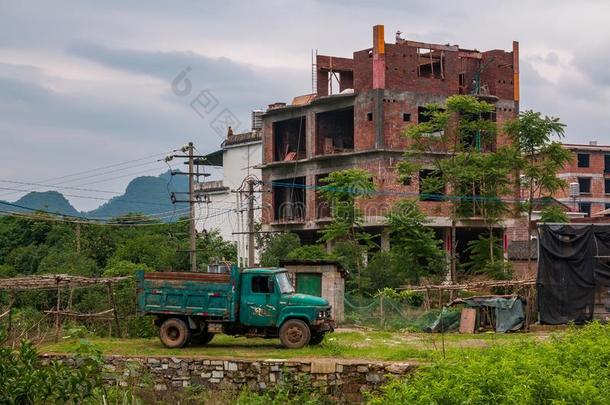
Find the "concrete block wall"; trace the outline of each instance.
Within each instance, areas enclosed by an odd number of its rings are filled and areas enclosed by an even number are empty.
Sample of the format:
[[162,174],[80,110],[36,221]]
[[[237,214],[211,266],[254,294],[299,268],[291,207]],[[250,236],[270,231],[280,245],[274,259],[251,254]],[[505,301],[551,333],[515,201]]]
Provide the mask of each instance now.
[[342,323],[345,318],[344,302],[345,290],[345,281],[340,272],[334,271],[327,271],[322,273],[321,285],[322,289],[321,293],[323,298],[327,299],[332,307],[333,317],[337,323]]

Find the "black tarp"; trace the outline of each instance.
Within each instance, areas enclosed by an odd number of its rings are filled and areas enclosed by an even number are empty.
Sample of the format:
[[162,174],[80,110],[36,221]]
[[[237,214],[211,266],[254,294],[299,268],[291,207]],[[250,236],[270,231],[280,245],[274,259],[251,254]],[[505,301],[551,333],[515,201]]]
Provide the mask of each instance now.
[[610,285],[610,267],[601,258],[605,256],[610,257],[610,225],[590,225],[572,224],[568,225],[539,225],[539,253],[537,285],[538,293],[538,306],[540,317],[540,323],[549,324],[564,324],[569,322],[582,323],[592,319],[596,287],[598,285]]

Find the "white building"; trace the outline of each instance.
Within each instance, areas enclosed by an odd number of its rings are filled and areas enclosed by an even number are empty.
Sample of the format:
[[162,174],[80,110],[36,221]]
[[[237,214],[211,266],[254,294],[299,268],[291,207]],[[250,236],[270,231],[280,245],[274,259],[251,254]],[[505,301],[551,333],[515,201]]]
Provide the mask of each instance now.
[[[235,134],[229,131],[227,138],[221,145],[221,149],[206,156],[204,161],[206,166],[220,167],[222,180],[214,180],[198,183],[196,187],[202,203],[196,204],[196,227],[198,232],[218,230],[223,239],[237,244],[239,265],[245,265],[248,255],[248,233],[247,210],[248,204],[246,179],[253,178],[260,180],[261,176],[261,170],[257,168],[262,162],[262,135],[259,129],[254,129],[250,132]],[[260,222],[261,211],[260,206],[261,202],[260,193],[254,193],[254,216],[255,222]]]

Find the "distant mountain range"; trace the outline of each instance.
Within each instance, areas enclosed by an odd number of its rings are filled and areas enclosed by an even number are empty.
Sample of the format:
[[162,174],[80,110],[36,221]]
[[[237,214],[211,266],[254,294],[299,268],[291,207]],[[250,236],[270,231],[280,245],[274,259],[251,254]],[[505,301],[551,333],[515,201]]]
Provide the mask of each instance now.
[[[133,179],[128,185],[124,194],[114,197],[96,209],[86,212],[78,212],[62,194],[56,191],[30,192],[13,203],[5,204],[0,200],[0,209],[9,209],[10,211],[27,212],[34,210],[43,210],[61,215],[80,216],[95,219],[108,219],[132,213],[138,213],[146,215],[156,216],[167,222],[175,220],[184,215],[184,209],[173,215],[174,211],[187,207],[186,203],[171,204],[170,192],[188,192],[188,176],[178,175],[172,177],[169,171],[158,176],[143,176]],[[185,199],[186,195],[178,195],[178,199]]]

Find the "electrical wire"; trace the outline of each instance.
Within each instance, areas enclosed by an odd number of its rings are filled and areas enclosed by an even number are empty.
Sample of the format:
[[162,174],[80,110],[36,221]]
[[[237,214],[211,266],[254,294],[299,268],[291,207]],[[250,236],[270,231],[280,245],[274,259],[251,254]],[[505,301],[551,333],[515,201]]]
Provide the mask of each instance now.
[[47,187],[49,188],[54,187],[54,189],[65,189],[83,191],[87,191],[99,193],[116,194],[122,194],[121,192],[104,190],[91,189],[75,187],[65,186],[54,186],[47,184],[27,182],[11,180],[0,179],[0,183],[4,183],[34,186]]
[[[89,173],[100,170],[104,170],[110,168],[117,167],[136,162],[167,154],[169,152],[164,152],[143,157],[109,165],[99,167],[69,174],[61,176],[41,180],[41,183],[45,183],[64,179]],[[10,193],[6,193],[0,194],[0,197],[7,195],[15,194],[15,191]],[[66,180],[55,184],[58,185],[63,184],[71,180]],[[33,189],[29,191],[36,191]]]
[[[367,193],[371,195],[385,195],[409,197],[420,197],[423,195],[430,197],[436,197],[440,201],[456,199],[467,201],[499,201],[511,203],[519,203],[525,201],[522,199],[514,199],[502,197],[490,197],[466,195],[450,195],[427,193],[392,191],[376,191],[378,190]],[[273,181],[270,183],[264,183],[267,185],[271,185],[271,187],[297,188],[300,189],[311,189],[316,190],[321,189],[338,191],[353,194],[357,194],[359,193],[351,188],[329,188],[328,186],[306,185]]]
[[[74,223],[105,226],[147,226],[172,225],[178,223],[190,221],[190,218],[180,219],[170,223],[159,222],[155,223],[151,223],[148,219],[135,221],[130,223],[123,220],[120,222],[93,222],[86,218],[71,216],[60,217],[55,214],[45,211],[37,211],[41,214],[50,214],[50,216],[44,216],[12,211],[0,210],[0,213],[7,215],[24,218],[32,220],[41,220],[57,222]],[[211,215],[210,218],[224,215],[233,210],[225,210]]]
[[[166,206],[169,204],[151,202],[149,201],[127,200],[119,197],[107,198],[90,196],[86,196],[73,194],[62,194],[63,196],[83,199],[87,199],[103,201],[109,201],[113,200],[116,201],[133,203],[153,205],[160,206]],[[7,190],[23,192],[27,192],[27,190],[21,189],[4,187],[0,187],[0,190]]]

